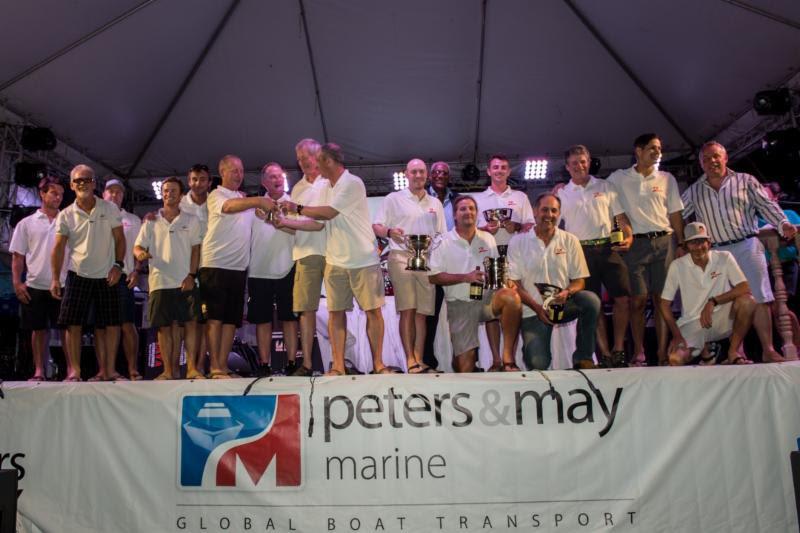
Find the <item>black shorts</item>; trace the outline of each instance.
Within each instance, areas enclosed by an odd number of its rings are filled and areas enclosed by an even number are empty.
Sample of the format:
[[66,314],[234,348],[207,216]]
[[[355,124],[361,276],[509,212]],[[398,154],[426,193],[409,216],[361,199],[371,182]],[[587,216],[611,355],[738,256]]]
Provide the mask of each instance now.
[[220,321],[224,324],[231,324],[240,327],[242,323],[244,304],[244,296],[246,281],[246,271],[238,271],[225,269],[204,267],[199,270],[199,278],[201,299],[204,317],[208,320],[215,320]]
[[119,294],[120,316],[120,323],[135,323],[135,316],[136,312],[134,290],[127,287],[127,276],[123,274],[116,286]]
[[94,309],[94,323],[95,327],[115,326],[120,324],[119,288],[110,286],[105,278],[85,278],[78,275],[73,271],[69,271],[66,280],[58,322],[66,326],[77,325],[85,325],[90,314],[90,307]]
[[149,298],[148,320],[149,320],[151,327],[161,327],[168,326],[175,322],[182,324],[196,320],[195,309],[195,302],[197,289],[187,292],[182,291],[179,287],[171,289],[162,289],[151,291]]
[[631,292],[627,265],[618,252],[612,251],[609,244],[597,246],[582,246],[587,265],[591,276],[586,279],[586,289],[601,297],[601,289],[604,285],[608,293],[613,298],[630,296]]
[[21,315],[21,321],[20,328],[23,330],[29,330],[36,331],[59,327],[58,324],[61,302],[52,297],[49,290],[44,290],[28,287],[28,292],[31,298],[29,304],[24,304],[20,303]]
[[248,322],[255,324],[273,322],[273,309],[277,306],[277,316],[279,321],[293,321],[298,320],[293,310],[294,266],[288,275],[280,279],[248,278],[248,307],[247,318]]

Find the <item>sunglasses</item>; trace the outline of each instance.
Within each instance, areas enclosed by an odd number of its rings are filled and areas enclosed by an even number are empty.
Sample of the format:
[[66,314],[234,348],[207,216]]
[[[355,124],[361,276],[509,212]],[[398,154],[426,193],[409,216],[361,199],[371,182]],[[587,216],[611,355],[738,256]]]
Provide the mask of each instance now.
[[96,180],[93,178],[79,178],[71,180],[73,181],[71,182],[79,186],[84,185],[88,185],[94,182]]
[[191,167],[190,166],[189,172],[204,172],[208,174],[209,170],[208,166],[201,164],[196,164]]

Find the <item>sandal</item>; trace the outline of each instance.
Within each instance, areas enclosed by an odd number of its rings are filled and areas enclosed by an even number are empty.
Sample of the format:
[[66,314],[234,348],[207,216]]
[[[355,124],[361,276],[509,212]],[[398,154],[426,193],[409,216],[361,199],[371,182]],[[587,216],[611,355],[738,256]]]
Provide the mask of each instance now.
[[210,379],[231,379],[231,377],[228,372],[223,371],[219,370],[213,370],[215,371],[211,371],[209,375]]
[[323,374],[327,377],[340,377],[345,375],[344,373],[336,369],[331,368],[327,373]]
[[63,382],[74,382],[72,383],[82,382],[82,380],[80,377],[76,376],[70,376],[72,377],[68,377],[64,378]]
[[514,363],[516,362],[510,362],[506,363],[502,363],[502,371],[505,372],[519,372],[521,371],[519,367]]
[[30,382],[43,382],[47,380],[42,376],[35,375],[33,376],[26,381]]
[[503,370],[503,364],[501,363],[494,363],[485,371],[488,372],[502,372]]
[[371,371],[370,374],[402,374],[402,372],[398,369],[394,367],[387,366],[383,366],[382,368],[376,371],[376,370]]
[[313,369],[301,365],[296,367],[294,371],[288,376],[292,377],[309,377],[313,375]]
[[737,356],[732,360],[728,359],[722,362],[722,365],[748,365],[753,364],[753,361],[743,356]]
[[129,373],[129,379],[132,381],[140,381],[144,379],[142,375],[137,371],[134,371]]

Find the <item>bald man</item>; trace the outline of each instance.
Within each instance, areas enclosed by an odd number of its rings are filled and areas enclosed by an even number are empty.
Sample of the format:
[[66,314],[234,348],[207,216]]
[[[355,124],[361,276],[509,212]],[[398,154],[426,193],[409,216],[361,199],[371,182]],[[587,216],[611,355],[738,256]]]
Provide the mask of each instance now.
[[427,194],[425,187],[428,177],[427,167],[421,159],[413,159],[407,163],[405,172],[409,188],[386,195],[372,226],[376,236],[389,240],[389,275],[394,288],[396,309],[400,314],[399,324],[401,341],[406,358],[408,373],[424,373],[433,370],[423,363],[427,316],[434,315],[435,289],[428,279],[427,272],[405,270],[412,253],[404,245],[406,235],[428,235],[432,238],[446,231],[443,205],[437,198]]

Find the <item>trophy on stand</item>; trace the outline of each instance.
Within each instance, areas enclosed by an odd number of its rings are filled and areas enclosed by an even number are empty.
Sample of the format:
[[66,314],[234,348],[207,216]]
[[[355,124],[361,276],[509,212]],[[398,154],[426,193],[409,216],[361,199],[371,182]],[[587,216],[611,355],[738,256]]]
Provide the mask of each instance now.
[[507,279],[507,259],[504,255],[496,258],[487,257],[483,259],[484,266],[484,270],[486,274],[485,284],[485,288],[495,290],[505,287]]
[[410,271],[429,271],[426,256],[434,239],[430,235],[420,234],[404,235],[404,243],[406,247],[413,255],[408,259],[406,269]]
[[[483,212],[484,217],[487,222],[497,221],[501,227],[506,222],[512,219],[513,209],[509,208],[494,208],[485,210]],[[507,245],[498,245],[498,254],[505,257],[507,250]]]

